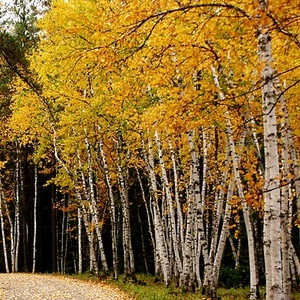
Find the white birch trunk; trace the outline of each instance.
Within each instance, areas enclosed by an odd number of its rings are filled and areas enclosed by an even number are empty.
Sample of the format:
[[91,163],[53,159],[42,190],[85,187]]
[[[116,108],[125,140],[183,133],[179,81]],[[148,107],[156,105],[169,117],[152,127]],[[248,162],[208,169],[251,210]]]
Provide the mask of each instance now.
[[9,273],[10,271],[8,259],[8,253],[6,241],[5,226],[4,222],[3,209],[4,194],[2,184],[1,174],[0,176],[0,217],[1,233],[2,237],[3,251],[5,266],[6,273]]
[[182,274],[182,263],[181,258],[179,252],[180,246],[178,242],[177,229],[176,220],[175,216],[174,205],[169,186],[169,181],[168,179],[164,161],[160,138],[156,129],[155,135],[156,143],[158,151],[158,155],[160,167],[162,174],[161,178],[163,186],[165,190],[166,199],[168,204],[167,212],[168,211],[170,215],[170,228],[171,232],[170,232],[173,250],[175,255],[175,266],[180,274]]
[[[190,277],[193,276],[193,261],[192,261],[194,246],[195,238],[194,240],[195,234],[195,221],[196,211],[195,198],[193,192],[194,192],[193,187],[193,181],[191,178],[190,188],[189,186],[187,197],[187,208],[186,225],[185,240],[184,238],[183,270],[181,278],[182,282],[182,291],[187,292],[190,284]],[[193,168],[191,165],[191,177],[192,179]]]
[[[283,272],[283,291],[285,299],[290,299],[292,284],[292,275],[291,273],[294,269],[294,262],[297,264],[292,255],[293,251],[289,246],[292,245],[291,238],[291,230],[293,226],[293,205],[292,201],[294,196],[296,200],[297,212],[299,214],[300,183],[297,179],[299,172],[299,167],[292,131],[290,126],[289,115],[286,99],[281,87],[278,75],[274,79],[274,85],[276,92],[277,102],[279,99],[280,107],[280,112],[281,118],[280,122],[281,140],[282,148],[281,146],[282,174],[282,185],[281,189],[282,197],[282,212],[281,217],[283,245],[282,246]],[[295,196],[294,194],[292,189],[295,188]],[[294,181],[290,178],[296,179]],[[297,257],[296,260],[300,261]]]
[[201,250],[203,256],[204,264],[204,277],[203,288],[205,294],[213,299],[216,297],[216,287],[213,278],[213,271],[212,264],[209,257],[209,253],[207,239],[205,234],[203,212],[203,205],[201,197],[200,180],[198,172],[199,168],[199,161],[197,157],[193,139],[193,132],[188,130],[187,135],[191,158],[191,176],[190,193],[193,197],[193,200],[195,204],[196,222],[195,235],[197,243],[197,251]]
[[[204,206],[206,194],[206,186],[208,163],[208,149],[207,136],[206,131],[204,127],[202,127],[202,131],[203,153],[202,152],[203,158],[203,167],[202,172],[203,176],[202,181],[202,187],[200,196],[201,198],[201,205]],[[194,260],[195,260],[194,264],[195,272],[197,283],[200,288],[203,286],[202,283],[199,264],[200,258],[201,258],[202,248],[201,244],[198,241],[199,236],[197,232],[197,231],[194,234]],[[195,161],[196,165],[193,167],[199,167],[199,163]],[[198,230],[197,226],[196,224],[195,230]]]
[[171,279],[171,268],[170,261],[168,253],[168,249],[167,238],[164,231],[163,226],[162,220],[159,212],[158,195],[158,190],[156,180],[154,158],[153,148],[151,140],[149,140],[149,146],[148,167],[148,171],[150,179],[150,192],[153,196],[153,204],[152,206],[153,210],[154,220],[153,220],[156,244],[157,251],[160,259],[160,263],[163,274],[165,285],[169,286]]
[[[213,269],[213,276],[216,287],[218,284],[219,276],[221,264],[222,259],[226,244],[227,239],[229,235],[229,227],[231,216],[232,199],[234,191],[235,183],[234,179],[231,175],[227,190],[226,198],[225,200],[225,195],[223,194],[224,199],[221,201],[225,201],[225,205],[224,212],[222,215],[223,217],[223,221],[221,231],[219,237],[218,248],[217,246],[216,254],[214,258]],[[229,151],[228,146],[227,144],[226,159],[226,174],[223,176],[226,178],[228,177],[229,161],[229,155],[230,149]]]
[[[90,223],[89,216],[92,215],[92,210],[90,215],[88,214],[86,206],[91,210],[90,195],[88,192],[85,176],[83,172],[83,168],[80,155],[78,151],[77,150],[78,165],[80,170],[81,176],[81,181],[82,189],[85,199],[85,204],[84,202],[81,194],[78,187],[79,186],[75,181],[74,183],[77,196],[78,199],[81,206],[82,212],[82,217],[86,231],[87,236],[89,245],[89,254],[90,264],[89,269],[91,272],[95,272],[98,276],[99,273],[98,260],[97,261],[94,245],[94,230],[91,229]],[[76,170],[74,174],[77,174]]]
[[83,270],[83,265],[82,248],[82,214],[81,209],[79,206],[77,210],[78,212],[78,274],[82,274]]
[[146,197],[140,174],[138,169],[139,168],[135,167],[136,172],[141,191],[142,197],[143,202],[145,207],[147,219],[148,230],[152,246],[153,246],[154,254],[154,259],[156,259],[155,250],[156,249],[155,242],[152,229],[152,225],[153,223],[151,213],[148,206],[146,199]]
[[113,263],[114,277],[117,281],[119,272],[118,270],[119,264],[118,259],[117,238],[117,230],[116,211],[116,207],[112,186],[108,165],[106,157],[104,150],[103,140],[101,139],[99,143],[99,147],[100,153],[102,159],[105,178],[105,181],[107,186],[109,201],[110,218],[111,226],[112,245]]
[[64,270],[65,268],[65,264],[64,260],[65,246],[64,239],[65,241],[66,229],[65,227],[66,223],[66,213],[64,207],[65,209],[65,202],[64,205],[62,212],[62,219],[60,231],[61,240],[60,241],[60,249],[59,254],[60,252],[59,259],[59,270],[61,274],[65,274]]
[[[284,96],[279,96],[281,105],[280,109],[283,116],[281,120],[281,128],[282,146],[281,150],[282,168],[282,178],[283,184],[281,189],[282,199],[282,212],[281,216],[282,238],[282,254],[283,288],[284,299],[289,300],[291,296],[291,288],[290,257],[290,252],[289,254],[290,247],[291,233],[291,229],[293,225],[292,216],[292,202],[291,204],[292,197],[290,173],[291,167],[290,161],[292,161],[291,152],[291,146],[289,139],[289,125],[286,105]],[[280,92],[280,88],[279,83],[277,87],[278,92]]]
[[291,258],[293,261],[296,271],[296,274],[299,278],[300,276],[300,263],[299,258],[294,247],[294,244],[293,246],[291,239],[290,241],[289,250],[291,257]]
[[118,182],[121,201],[122,213],[122,236],[123,246],[124,268],[124,279],[126,280],[128,276],[135,277],[135,271],[134,258],[131,239],[131,233],[130,214],[128,194],[127,180],[124,176],[122,167],[121,166],[121,160],[120,156],[121,152],[119,142],[116,142],[117,156],[118,154],[117,163],[116,161],[117,166]]
[[[236,152],[233,137],[232,127],[228,111],[225,112],[226,124],[226,130],[229,143],[229,148],[231,152],[233,165],[233,170],[238,192],[239,198],[240,196],[242,206],[244,219],[246,228],[248,245],[249,256],[250,278],[250,299],[256,299],[258,296],[258,286],[257,269],[255,256],[255,252],[254,235],[250,217],[249,207],[246,201],[242,185],[242,181],[240,177],[238,164],[239,158]],[[214,80],[215,85],[219,91],[219,96],[221,101],[225,101],[225,97],[221,90],[218,77],[216,70],[212,66],[212,72]]]
[[216,254],[214,259],[213,270],[214,281],[216,286],[218,285],[220,269],[221,267],[221,263],[226,244],[227,239],[229,235],[229,227],[231,216],[231,203],[233,195],[234,189],[234,181],[235,180],[231,179],[228,188],[227,192],[227,196],[225,210],[225,214],[224,214],[222,227],[220,235],[217,249]]
[[[156,191],[156,181],[152,182],[153,178],[152,179],[148,179],[149,193],[150,198],[149,201],[149,206],[147,203],[145,198],[144,197],[144,202],[147,207],[146,206],[146,211],[149,212],[148,224],[150,227],[149,229],[151,232],[150,236],[152,236],[151,241],[152,241],[154,256],[154,262],[155,278],[159,278],[160,275],[162,270],[161,269],[161,265],[160,256],[157,245],[157,241],[155,237],[155,230],[154,221],[155,217],[154,212],[154,207],[153,207],[156,202],[154,193],[154,189]],[[146,151],[145,142],[143,136],[142,136],[141,140],[143,157],[145,162],[146,162],[146,170],[148,174],[148,178],[151,178],[150,174],[152,173],[151,168],[149,161],[150,156],[149,154],[149,158]],[[152,225],[151,227],[150,223],[151,224],[149,220],[152,220]],[[141,189],[143,190],[143,186],[141,186]],[[152,226],[154,229],[152,233]],[[155,174],[154,176],[154,180],[155,180]],[[141,181],[140,180],[140,185],[141,185]],[[157,197],[157,194],[155,191],[156,195]],[[154,161],[153,164],[154,166]],[[145,197],[145,193],[144,196]]]
[[[211,230],[210,237],[210,254],[209,252],[210,259],[213,263],[215,257],[218,245],[219,235],[219,230],[221,221],[221,217],[224,209],[224,188],[223,188],[226,184],[227,178],[227,171],[226,171],[222,174],[218,174],[216,178],[215,186],[220,186],[221,188],[217,188],[215,189],[214,204],[214,208],[212,212]],[[204,206],[204,198],[202,202]]]
[[[128,223],[129,229],[128,231],[129,235],[129,251],[130,257],[129,255],[130,261],[130,270],[132,279],[136,281],[135,270],[135,264],[133,248],[132,243],[131,227],[131,223],[130,220],[131,220],[130,216],[129,197],[128,192],[129,188],[128,186],[129,170],[130,169],[126,168],[125,175],[125,180],[124,182],[126,187],[125,192],[126,190],[126,204],[128,212],[129,219]],[[127,159],[128,159],[130,155],[130,151],[128,149],[127,154]]]
[[[264,194],[264,252],[266,271],[266,299],[283,299],[283,285],[282,262],[282,240],[280,224],[281,220],[281,205],[279,160],[277,138],[276,104],[274,82],[273,83],[274,70],[272,66],[271,39],[269,32],[266,28],[260,28],[261,31],[258,37],[258,44],[260,60],[263,65],[263,68],[261,76],[262,80],[262,103],[264,130],[265,171]],[[260,1],[262,10],[266,10],[266,5],[265,1]]]
[[[54,133],[53,138],[54,155],[57,161],[63,168],[66,172],[74,184],[76,195],[78,199],[82,209],[83,213],[83,219],[89,244],[89,252],[90,264],[89,268],[91,272],[95,271],[96,274],[99,274],[99,269],[94,247],[94,235],[93,231],[90,230],[90,223],[88,219],[88,213],[87,213],[85,205],[81,196],[80,190],[78,184],[75,180],[73,175],[59,155],[57,145],[56,136]],[[79,154],[78,156],[78,161],[81,169],[81,162]],[[82,181],[85,182],[85,180]]]
[[[63,274],[66,274],[67,257],[68,249],[69,230],[69,214],[68,209],[65,213],[66,217],[66,221],[65,234],[64,248],[63,259]],[[67,203],[66,208],[68,205]]]
[[14,224],[11,217],[10,212],[8,208],[7,203],[5,203],[5,206],[6,214],[8,218],[10,226],[10,246],[11,264],[11,270],[13,274],[15,271],[15,258],[14,260],[15,254],[15,243],[14,228]]
[[249,258],[250,276],[250,299],[257,299],[259,294],[258,287],[257,268],[255,254],[255,250],[254,235],[251,221],[250,216],[249,207],[246,201],[242,187],[242,183],[238,169],[238,156],[235,150],[235,147],[232,135],[231,125],[229,123],[227,128],[229,136],[229,141],[232,154],[233,164],[233,169],[237,187],[239,197],[240,197],[242,205],[244,220],[246,228],[248,245]]
[[86,231],[89,244],[89,253],[90,265],[89,269],[92,273],[93,271],[98,275],[99,273],[99,269],[95,251],[94,246],[94,232],[90,230],[90,223],[88,219],[88,214],[86,210],[86,208],[82,200],[81,202],[81,206],[83,213],[83,219]]
[[215,186],[219,186],[222,188],[216,189],[215,194],[214,208],[212,214],[211,230],[210,239],[210,252],[209,254],[210,260],[212,263],[215,259],[216,254],[218,246],[220,236],[219,235],[219,230],[221,223],[221,217],[223,213],[224,209],[224,202],[225,198],[224,191],[224,187],[226,186],[227,178],[227,171],[225,171],[223,175],[222,173],[222,178],[221,180],[217,179]]
[[[177,242],[180,246],[184,239],[184,233],[183,218],[182,209],[179,197],[179,181],[177,167],[176,156],[171,141],[169,140],[168,142],[171,155],[173,171],[174,181],[174,195],[176,207],[176,213],[178,221],[177,222],[177,229],[176,227],[177,235]],[[184,258],[184,247],[182,247],[182,255]]]
[[20,245],[20,195],[21,183],[20,174],[21,170],[20,157],[20,153],[19,146],[20,145],[16,144],[17,150],[17,157],[15,175],[15,206],[14,227],[13,231],[14,237],[14,255],[12,259],[14,260],[14,268],[13,272],[18,272],[19,253]]
[[87,137],[85,137],[85,142],[87,154],[88,166],[88,177],[89,189],[91,204],[91,211],[96,232],[97,235],[100,254],[101,261],[104,274],[108,274],[108,266],[104,250],[103,242],[102,237],[102,232],[100,226],[99,214],[98,211],[97,206],[97,202],[94,189],[94,184],[92,172],[92,160],[90,148],[90,145]]

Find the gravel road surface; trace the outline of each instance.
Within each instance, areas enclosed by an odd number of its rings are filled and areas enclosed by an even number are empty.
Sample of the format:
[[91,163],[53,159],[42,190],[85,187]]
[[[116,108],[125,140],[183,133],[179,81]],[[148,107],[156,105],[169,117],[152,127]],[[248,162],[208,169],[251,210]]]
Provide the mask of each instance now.
[[134,300],[118,289],[103,283],[99,283],[87,282],[60,276],[50,275],[31,274],[21,273],[12,274],[0,273],[0,300],[66,300],[64,299],[76,300]]

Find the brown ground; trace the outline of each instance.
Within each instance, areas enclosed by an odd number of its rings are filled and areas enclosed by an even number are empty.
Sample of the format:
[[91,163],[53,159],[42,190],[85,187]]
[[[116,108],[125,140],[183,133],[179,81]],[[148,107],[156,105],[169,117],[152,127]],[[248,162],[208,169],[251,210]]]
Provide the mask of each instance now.
[[97,283],[85,282],[78,280],[59,276],[49,275],[30,274],[20,273],[12,274],[0,273],[0,300],[64,300],[66,299],[75,300],[133,300],[119,289],[110,286],[102,283]]

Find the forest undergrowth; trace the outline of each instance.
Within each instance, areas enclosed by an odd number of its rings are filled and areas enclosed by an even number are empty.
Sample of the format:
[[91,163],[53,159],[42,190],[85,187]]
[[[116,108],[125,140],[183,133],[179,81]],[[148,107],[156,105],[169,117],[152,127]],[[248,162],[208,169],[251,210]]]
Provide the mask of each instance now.
[[[137,274],[137,281],[129,280],[124,283],[123,276],[120,276],[119,280],[115,280],[110,277],[104,279],[88,273],[79,275],[75,274],[70,277],[86,281],[100,281],[119,288],[137,300],[205,300],[210,299],[200,293],[202,291],[188,292],[184,292],[173,284],[168,287],[165,286],[163,282],[158,282],[153,275]],[[249,299],[249,293],[250,295],[249,287],[233,287],[229,288],[223,287],[219,287],[217,290],[218,299],[227,300],[244,300]],[[300,300],[300,290],[293,291],[291,300]],[[261,286],[260,291],[261,299],[265,299],[265,290]]]

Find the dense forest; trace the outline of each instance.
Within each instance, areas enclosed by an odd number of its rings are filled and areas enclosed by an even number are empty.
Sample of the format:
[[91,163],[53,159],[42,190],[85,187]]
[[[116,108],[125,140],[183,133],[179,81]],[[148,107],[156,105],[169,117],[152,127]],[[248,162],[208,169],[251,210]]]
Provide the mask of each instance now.
[[300,263],[299,230],[300,222],[299,111],[300,77],[300,0],[260,0],[246,1],[184,0],[180,1],[152,0],[111,1],[99,0],[12,0],[3,2],[1,8],[0,53],[0,123],[1,129],[0,152],[0,272],[44,272],[77,273],[90,272],[97,275],[118,277],[122,273],[125,280],[135,280],[137,273],[150,273],[167,285],[176,284],[184,291],[200,292],[216,300],[218,287],[250,286],[250,300],[259,298],[259,286],[265,286],[266,299],[290,299],[291,291],[299,286]]

